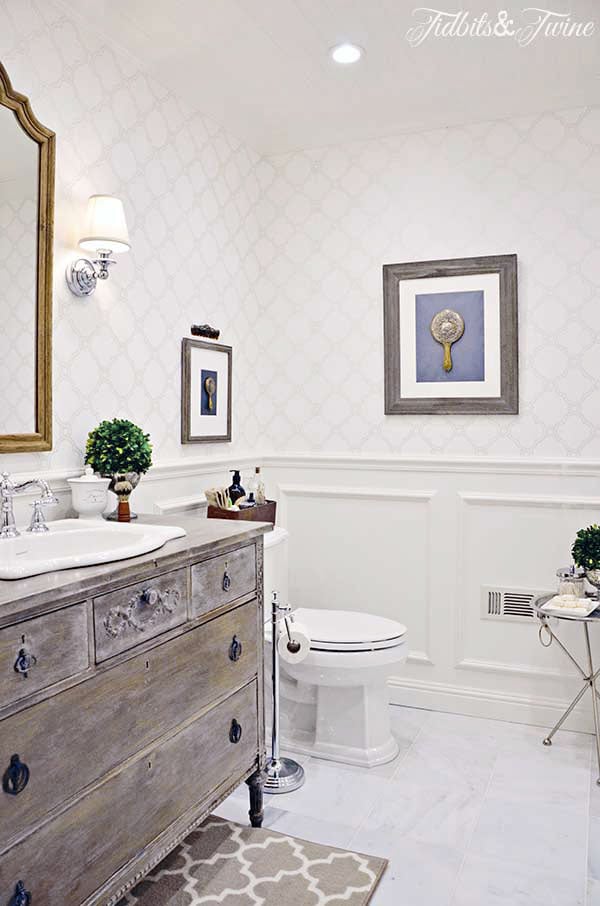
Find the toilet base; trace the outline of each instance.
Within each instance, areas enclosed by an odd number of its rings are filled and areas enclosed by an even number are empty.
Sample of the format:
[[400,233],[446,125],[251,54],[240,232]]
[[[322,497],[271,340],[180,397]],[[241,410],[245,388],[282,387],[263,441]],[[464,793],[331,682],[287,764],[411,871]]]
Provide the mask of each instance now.
[[389,763],[395,759],[399,753],[399,745],[392,735],[387,743],[376,749],[372,749],[367,752],[363,749],[342,746],[319,744],[311,740],[311,734],[301,731],[290,736],[282,736],[282,746],[300,755],[305,755],[350,765],[370,768]]
[[299,726],[300,722],[294,719],[283,721],[282,730],[282,744],[293,751],[343,763],[366,767],[373,767],[387,763],[395,759],[399,752],[399,746],[391,731],[388,690],[386,684],[381,682],[363,686],[322,686],[312,687],[316,694],[313,726]]

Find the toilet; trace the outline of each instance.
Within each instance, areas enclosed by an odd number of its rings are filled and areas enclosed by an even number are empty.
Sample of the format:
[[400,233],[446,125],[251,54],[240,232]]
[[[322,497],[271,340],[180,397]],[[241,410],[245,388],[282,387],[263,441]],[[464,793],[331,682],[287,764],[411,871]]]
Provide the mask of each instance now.
[[[407,658],[407,630],[403,624],[383,617],[355,611],[304,608],[288,598],[288,531],[276,526],[273,531],[265,535],[264,580],[265,616],[269,617],[273,590],[277,592],[279,601],[291,604],[295,619],[304,626],[311,640],[310,652],[304,661],[292,664],[281,661],[281,744],[295,752],[351,764],[372,767],[392,761],[398,753],[398,744],[391,731],[387,680]],[[266,624],[265,640],[270,646],[270,625]]]

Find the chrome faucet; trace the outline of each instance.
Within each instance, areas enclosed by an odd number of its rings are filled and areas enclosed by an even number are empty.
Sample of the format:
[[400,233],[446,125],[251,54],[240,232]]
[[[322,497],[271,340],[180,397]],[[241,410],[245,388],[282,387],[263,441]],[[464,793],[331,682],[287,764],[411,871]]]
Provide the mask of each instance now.
[[47,482],[42,479],[33,479],[18,483],[13,482],[8,473],[2,473],[0,484],[0,540],[14,538],[21,535],[16,526],[13,508],[13,499],[15,495],[33,487],[38,487],[43,495],[33,503],[33,512],[28,531],[34,533],[42,533],[48,531],[42,508],[47,505],[56,505],[58,500],[51,490]]

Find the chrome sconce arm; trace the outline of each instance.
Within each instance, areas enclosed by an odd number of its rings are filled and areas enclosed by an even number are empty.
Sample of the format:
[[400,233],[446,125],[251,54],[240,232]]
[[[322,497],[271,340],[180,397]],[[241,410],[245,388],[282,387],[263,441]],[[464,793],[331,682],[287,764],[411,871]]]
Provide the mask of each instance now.
[[69,263],[66,270],[66,280],[71,291],[78,296],[89,296],[95,291],[98,280],[104,280],[108,279],[110,272],[109,268],[117,262],[111,256],[111,250],[98,249],[97,258],[90,260],[86,258],[79,258]]

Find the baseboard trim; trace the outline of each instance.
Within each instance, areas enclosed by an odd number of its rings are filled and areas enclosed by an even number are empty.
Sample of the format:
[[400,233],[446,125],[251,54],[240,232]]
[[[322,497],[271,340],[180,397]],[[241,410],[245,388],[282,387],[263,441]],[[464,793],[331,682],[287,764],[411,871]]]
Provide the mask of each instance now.
[[[522,695],[428,681],[391,677],[388,682],[392,704],[513,722],[549,728],[555,725],[568,706],[569,702],[557,699]],[[584,707],[575,709],[566,722],[565,729],[589,733],[593,732],[592,712]]]

